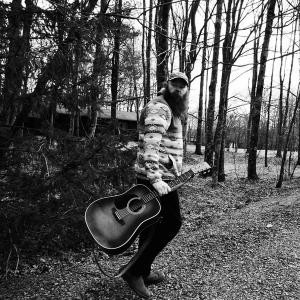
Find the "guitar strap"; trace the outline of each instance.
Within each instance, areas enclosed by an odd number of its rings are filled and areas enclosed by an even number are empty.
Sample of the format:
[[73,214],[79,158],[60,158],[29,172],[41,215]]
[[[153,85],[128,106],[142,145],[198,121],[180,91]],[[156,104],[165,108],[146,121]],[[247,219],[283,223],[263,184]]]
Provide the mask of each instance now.
[[93,250],[93,254],[95,262],[99,269],[101,273],[110,278],[118,278],[120,277],[128,271],[131,267],[139,258],[143,252],[148,246],[150,243],[155,232],[156,227],[156,223],[160,222],[160,221],[162,217],[159,217],[157,221],[153,224],[152,224],[150,228],[148,237],[147,238],[142,245],[141,245],[136,253],[127,264],[119,270],[116,274],[112,275],[108,273],[101,267],[96,255],[95,250],[94,248]]

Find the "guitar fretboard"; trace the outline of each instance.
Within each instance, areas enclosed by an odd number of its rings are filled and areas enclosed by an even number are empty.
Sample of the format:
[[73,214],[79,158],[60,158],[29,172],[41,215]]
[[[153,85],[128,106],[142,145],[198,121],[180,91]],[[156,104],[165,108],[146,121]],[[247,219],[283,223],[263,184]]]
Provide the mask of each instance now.
[[[193,177],[195,173],[191,170],[188,171],[179,176],[175,179],[167,183],[173,189]],[[146,203],[160,196],[158,194],[156,191],[152,191],[152,192],[142,197],[143,202]]]

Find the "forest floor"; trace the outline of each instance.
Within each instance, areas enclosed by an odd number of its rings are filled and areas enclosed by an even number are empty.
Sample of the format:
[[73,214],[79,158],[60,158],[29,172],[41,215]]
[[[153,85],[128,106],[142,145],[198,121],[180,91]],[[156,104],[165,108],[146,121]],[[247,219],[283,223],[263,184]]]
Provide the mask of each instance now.
[[[269,157],[269,168],[263,167],[263,157],[258,157],[258,173],[260,180],[256,182],[246,181],[246,158],[244,153],[227,153],[226,155],[226,182],[215,187],[211,186],[211,179],[195,178],[180,189],[183,223],[181,231],[156,260],[154,267],[165,272],[167,280],[159,285],[149,287],[154,295],[151,299],[198,299],[263,300],[280,299],[285,300],[300,299],[300,165],[296,169],[294,179],[284,181],[282,189],[274,188],[279,171],[279,161],[273,157]],[[65,253],[61,258],[45,257],[38,257],[35,264],[27,266],[23,272],[0,282],[0,299],[140,299],[127,286],[122,279],[110,279],[100,274],[96,276],[91,275],[99,272],[89,249],[85,249],[80,253]],[[197,164],[204,158],[190,154],[185,169]],[[111,266],[117,268],[129,257],[122,256],[110,260]]]

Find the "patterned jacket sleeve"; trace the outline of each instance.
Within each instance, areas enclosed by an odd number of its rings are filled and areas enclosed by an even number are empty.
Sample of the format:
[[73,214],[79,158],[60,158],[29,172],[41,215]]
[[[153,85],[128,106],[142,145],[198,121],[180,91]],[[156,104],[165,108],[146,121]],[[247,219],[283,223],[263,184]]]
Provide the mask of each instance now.
[[165,134],[169,127],[171,122],[171,113],[170,108],[166,105],[162,103],[157,102],[149,104],[146,108],[145,114],[144,147],[144,156],[145,168],[147,175],[147,177],[152,184],[162,180],[161,172],[160,174],[159,170],[159,149],[163,134]]

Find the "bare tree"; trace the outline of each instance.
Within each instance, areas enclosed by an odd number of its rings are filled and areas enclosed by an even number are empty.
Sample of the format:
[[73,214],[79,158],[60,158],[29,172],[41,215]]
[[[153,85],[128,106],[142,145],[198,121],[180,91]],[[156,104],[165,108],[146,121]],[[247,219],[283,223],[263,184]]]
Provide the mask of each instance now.
[[[184,16],[179,25],[177,24],[179,17],[174,15],[173,9],[172,14],[175,33],[176,39],[175,43],[178,48],[179,64],[179,69],[181,72],[185,72],[191,83],[191,74],[193,70],[199,51],[198,49],[201,35],[203,30],[206,30],[205,37],[207,45],[207,23],[210,18],[208,15],[209,4],[207,2],[207,7],[203,26],[197,34],[196,25],[196,16],[200,2],[199,0],[193,1],[189,8],[189,1],[187,0],[179,4],[182,6],[182,11],[184,11]],[[187,127],[187,117],[183,122],[183,136],[186,137]],[[191,37],[190,41],[187,40],[189,36],[189,28],[191,28]],[[204,80],[204,68],[202,71],[202,87]],[[184,153],[186,153],[186,139],[184,139]],[[206,44],[203,48],[205,53],[207,46]],[[202,105],[204,104],[199,104],[201,109],[203,110]],[[202,99],[203,97],[203,86],[202,88]],[[204,60],[205,61],[206,58],[204,54]],[[202,121],[202,117],[198,119]]]
[[143,76],[143,86],[144,100],[144,104],[145,106],[147,102],[146,93],[146,67],[145,52],[145,48],[146,30],[146,0],[143,0],[143,12],[142,31],[142,58]]
[[190,12],[187,19],[185,28],[186,27],[187,29],[183,32],[185,32],[185,40],[186,38],[186,32],[188,32],[189,24],[191,25],[191,38],[190,45],[188,53],[187,51],[185,66],[186,64],[185,71],[189,79],[191,79],[191,73],[194,67],[195,62],[197,58],[198,54],[197,48],[199,43],[199,39],[201,34],[204,27],[207,26],[208,18],[208,13],[205,17],[204,24],[203,28],[200,30],[198,35],[197,36],[196,27],[196,14],[201,0],[197,0],[192,2]]
[[277,47],[277,39],[278,35],[277,33],[276,37],[274,55],[272,65],[271,77],[270,84],[270,89],[268,102],[267,109],[267,121],[266,125],[265,144],[265,167],[269,166],[268,165],[268,158],[269,138],[270,117],[270,113],[272,97],[273,89],[273,81],[274,71],[275,59]]
[[257,83],[256,93],[253,105],[252,106],[251,119],[252,117],[251,125],[252,123],[251,130],[250,145],[249,149],[248,166],[248,179],[252,179],[254,180],[258,179],[256,168],[257,145],[258,139],[258,135],[260,120],[260,116],[264,83],[266,64],[268,55],[270,38],[271,38],[273,22],[275,16],[274,12],[275,10],[276,0],[270,0],[268,9],[267,14],[266,26],[264,39],[260,60],[260,66]]
[[292,25],[293,25],[292,32],[293,35],[291,40],[292,42],[291,59],[291,63],[289,73],[289,78],[287,90],[286,89],[285,107],[283,119],[283,123],[282,127],[283,135],[285,136],[288,119],[289,109],[289,103],[291,91],[291,88],[292,78],[294,66],[295,52],[296,38],[299,14],[296,14],[294,10],[293,18],[294,21]]
[[209,9],[209,0],[206,0],[205,16],[204,19],[205,20],[204,29],[202,60],[201,66],[200,81],[199,101],[198,110],[198,120],[197,129],[196,142],[196,146],[195,153],[199,155],[202,155],[201,149],[202,139],[202,133],[203,111],[203,105],[204,83],[205,78],[206,62],[206,58],[207,60],[206,53],[207,49],[208,29],[208,24],[207,24]]
[[[116,28],[114,38],[114,45],[112,61],[111,87],[112,100],[111,107],[111,119],[115,132],[117,129],[117,120],[116,116],[117,104],[118,91],[119,77],[120,52],[120,46],[121,32],[122,20],[120,16],[116,16]],[[122,10],[122,0],[116,0],[116,11],[120,13]]]
[[223,63],[221,80],[220,97],[219,105],[218,120],[215,132],[214,141],[214,146],[215,150],[213,179],[214,183],[225,180],[224,165],[224,146],[226,131],[226,122],[228,102],[228,97],[229,85],[232,67],[234,62],[237,58],[237,55],[234,59],[233,55],[241,18],[241,14],[243,9],[243,0],[235,2],[236,1],[229,0],[227,5],[226,18],[226,30],[222,49],[223,59]]
[[212,165],[213,161],[213,130],[215,107],[215,97],[217,81],[218,73],[219,56],[220,42],[221,28],[222,20],[221,22],[222,12],[223,0],[217,0],[217,8],[215,24],[215,29],[214,42],[212,64],[212,68],[211,79],[209,87],[209,99],[208,103],[207,112],[205,132],[205,161]]
[[250,135],[251,129],[251,122],[252,118],[251,116],[252,108],[251,106],[254,102],[256,88],[257,84],[258,62],[258,52],[260,47],[260,43],[261,31],[263,23],[264,1],[262,1],[262,6],[261,12],[259,18],[260,18],[260,22],[259,23],[259,19],[254,21],[254,30],[253,51],[253,61],[252,78],[251,95],[250,93],[251,98],[250,107],[250,112],[248,120],[247,129],[247,153],[249,150]]
[[298,88],[298,93],[294,109],[288,132],[285,139],[283,150],[283,154],[281,164],[280,172],[278,181],[276,185],[277,188],[280,188],[282,185],[284,173],[284,168],[286,160],[288,148],[288,146],[290,139],[293,127],[296,119],[297,111],[299,106],[300,100],[300,85]]
[[71,97],[72,101],[69,106],[71,112],[69,126],[69,131],[70,135],[74,135],[79,136],[79,122],[80,114],[79,105],[78,88],[79,68],[79,64],[81,60],[81,54],[82,56],[81,47],[81,41],[77,39],[77,42],[73,48],[72,51],[73,52],[72,59],[73,60],[71,76]]
[[89,137],[93,137],[95,135],[98,117],[99,106],[98,99],[100,90],[99,88],[102,84],[102,80],[99,80],[99,76],[104,73],[103,70],[105,67],[105,59],[103,59],[103,45],[102,45],[104,37],[105,31],[103,23],[105,18],[105,14],[108,8],[108,0],[101,0],[101,6],[100,11],[97,16],[96,30],[95,45],[96,48],[95,53],[95,57],[93,63],[93,71],[91,77],[92,80],[90,93],[91,115]]
[[[153,17],[153,0],[150,0],[149,5],[149,15],[148,28],[147,37],[146,42],[147,40],[146,47],[146,54],[145,75],[145,80],[144,99],[144,106],[150,100],[151,90],[151,52],[152,44],[151,46],[152,37]],[[144,44],[144,40],[143,38],[143,42]],[[144,26],[143,29],[144,31]]]
[[281,154],[284,133],[283,130],[283,114],[284,116],[283,107],[283,93],[284,85],[285,73],[283,70],[283,58],[284,60],[283,51],[283,32],[284,28],[283,23],[283,10],[281,1],[279,1],[279,12],[278,17],[280,21],[280,25],[278,24],[280,27],[281,32],[280,37],[280,67],[279,76],[280,88],[280,92],[278,100],[278,114],[277,135],[277,150],[276,157],[282,157],[282,152]]
[[156,10],[155,27],[155,34],[156,32],[155,40],[157,56],[157,66],[156,70],[157,85],[159,90],[161,87],[163,82],[167,79],[168,75],[168,60],[169,56],[168,49],[169,49],[168,44],[168,35],[169,15],[172,4],[172,0],[159,0]]

